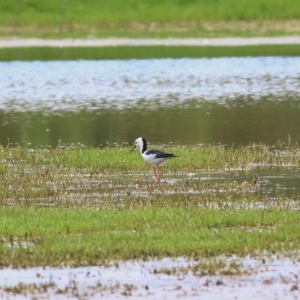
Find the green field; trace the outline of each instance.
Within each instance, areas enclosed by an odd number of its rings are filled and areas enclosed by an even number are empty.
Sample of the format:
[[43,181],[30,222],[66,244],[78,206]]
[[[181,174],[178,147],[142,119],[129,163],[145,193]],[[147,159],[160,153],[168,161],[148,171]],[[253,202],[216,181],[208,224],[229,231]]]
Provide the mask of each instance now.
[[300,56],[300,49],[299,45],[263,45],[261,46],[215,47],[209,47],[171,46],[173,47],[159,46],[144,46],[132,47],[128,46],[108,47],[69,47],[64,48],[46,47],[5,48],[0,49],[0,61],[11,61],[18,60],[22,61],[41,60],[66,60],[89,59],[93,60],[98,59],[143,59],[166,58],[194,58],[205,57],[209,58],[213,57],[266,56]]
[[190,173],[205,172],[222,172],[229,169],[251,169],[253,163],[267,167],[271,166],[300,165],[299,150],[297,145],[277,146],[276,155],[265,145],[256,145],[234,148],[215,146],[202,147],[198,146],[189,147],[179,146],[169,147],[159,146],[181,157],[170,161],[163,167],[165,177],[176,176],[177,182],[163,181],[159,183],[153,180],[151,168],[143,161],[138,152],[129,154],[130,147],[110,147],[102,149],[79,147],[28,150],[23,148],[1,148],[0,175],[0,266],[26,267],[31,266],[91,265],[102,264],[112,260],[137,259],[171,256],[182,256],[196,258],[213,257],[235,253],[242,256],[248,254],[259,255],[279,251],[287,255],[299,250],[300,233],[299,198],[287,199],[278,195],[275,202],[259,192],[259,182],[256,177],[245,181],[228,180],[222,183],[195,180],[189,177]]
[[65,37],[69,36],[76,37],[104,37],[111,36],[150,37],[225,36],[244,36],[267,35],[299,34],[300,26],[300,6],[298,1],[284,0],[276,0],[272,1],[266,0],[219,0],[215,1],[205,0],[179,0],[175,1],[169,0],[158,1],[152,0],[138,1],[126,0],[122,1],[114,0],[107,1],[103,0],[56,0],[50,1],[28,0],[0,1],[0,36],[14,36]]
[[88,209],[83,207],[70,206],[66,208],[56,207],[43,208],[39,207],[29,208],[13,207],[1,209],[0,214],[1,221],[0,226],[1,238],[0,255],[1,253],[0,265],[17,267],[40,266],[60,266],[64,264],[75,266],[105,264],[105,261],[133,259],[148,259],[169,256],[181,256],[197,258],[231,254],[244,255],[258,255],[266,251],[270,254],[274,251],[283,251],[287,253],[298,250],[300,238],[300,217],[298,211],[290,211],[276,208],[271,209],[237,210],[221,209],[217,210],[200,208],[183,203],[175,205],[159,202],[154,205],[145,205],[129,209],[109,210]]
[[37,24],[55,24],[60,22],[61,13],[65,14],[66,21],[84,24],[135,22],[161,22],[194,21],[209,20],[213,21],[234,20],[270,20],[287,19],[285,20],[298,19],[300,16],[300,8],[297,1],[275,0],[271,2],[267,0],[245,0],[241,1],[235,0],[219,0],[215,1],[205,0],[164,0],[160,1],[152,0],[137,1],[127,0],[122,1],[114,0],[91,0],[87,1],[81,0],[56,0],[50,1],[28,0],[18,0],[14,1],[2,1],[0,7],[2,15],[0,24],[9,25],[17,9],[20,15],[20,20],[22,24],[31,25],[33,21]]

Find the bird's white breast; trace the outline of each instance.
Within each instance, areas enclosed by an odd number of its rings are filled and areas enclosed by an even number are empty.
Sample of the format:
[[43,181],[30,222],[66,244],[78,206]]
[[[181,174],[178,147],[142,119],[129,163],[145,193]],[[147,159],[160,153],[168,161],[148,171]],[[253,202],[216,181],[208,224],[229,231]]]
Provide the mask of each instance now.
[[147,162],[152,165],[159,166],[157,165],[161,165],[167,160],[164,158],[156,158],[156,154],[150,154],[148,155],[144,153],[143,152],[142,156],[145,160]]

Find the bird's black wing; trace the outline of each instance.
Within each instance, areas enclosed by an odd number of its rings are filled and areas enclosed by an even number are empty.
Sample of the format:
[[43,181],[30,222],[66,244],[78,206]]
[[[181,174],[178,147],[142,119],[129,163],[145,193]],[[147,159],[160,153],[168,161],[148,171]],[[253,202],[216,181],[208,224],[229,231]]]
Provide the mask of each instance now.
[[147,151],[147,155],[150,154],[148,155],[155,154],[156,156],[156,158],[167,158],[178,157],[175,155],[170,153],[166,153],[162,151],[158,150],[149,150]]

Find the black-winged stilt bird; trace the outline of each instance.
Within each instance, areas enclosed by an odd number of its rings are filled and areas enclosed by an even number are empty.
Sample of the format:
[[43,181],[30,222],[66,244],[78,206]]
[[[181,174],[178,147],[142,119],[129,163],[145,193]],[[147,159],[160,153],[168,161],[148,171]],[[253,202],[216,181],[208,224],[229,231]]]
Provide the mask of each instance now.
[[[130,153],[137,147],[139,147],[141,155],[144,159],[147,162],[153,166],[153,170],[157,181],[161,181],[161,178],[159,170],[159,166],[166,162],[169,159],[177,157],[176,155],[170,153],[166,153],[162,151],[158,150],[147,150],[147,144],[146,140],[142,137],[139,137],[139,138],[135,140],[135,145],[130,152]],[[155,166],[157,167],[157,171],[156,172]]]

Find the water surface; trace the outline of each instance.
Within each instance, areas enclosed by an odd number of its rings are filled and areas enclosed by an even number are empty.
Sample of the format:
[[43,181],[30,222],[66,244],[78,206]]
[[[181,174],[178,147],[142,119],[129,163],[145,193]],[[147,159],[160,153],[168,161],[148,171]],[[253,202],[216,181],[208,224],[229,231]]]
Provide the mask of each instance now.
[[[172,259],[168,258],[144,262],[140,261],[124,262],[119,262],[117,266],[101,267],[101,266],[73,268],[32,268],[24,270],[14,270],[7,268],[0,271],[0,294],[6,299],[24,299],[33,298],[62,299],[76,299],[80,298],[97,299],[123,299],[125,295],[133,299],[175,299],[179,298],[190,299],[239,299],[242,294],[244,299],[296,299],[299,294],[297,274],[300,270],[300,264],[293,258],[278,257],[274,255],[273,257],[248,257],[244,258],[234,257],[218,257],[212,260],[212,266],[218,262],[225,262],[225,267],[216,267],[217,272],[222,273],[210,275],[207,269],[209,260],[187,260],[183,258]],[[237,268],[237,275],[232,274],[235,264]],[[229,267],[231,262],[234,267]]]
[[265,143],[273,146],[279,139],[286,141],[289,135],[293,141],[299,141],[300,111],[300,57],[246,57],[244,58],[158,59],[132,60],[60,61],[0,62],[0,144],[5,146],[9,139],[11,144],[17,143],[26,146],[56,145],[60,143],[82,143],[91,146],[98,146],[126,141],[132,143],[136,137],[143,135],[152,143],[161,143],[178,142],[184,144],[223,144],[246,145],[250,143]]

